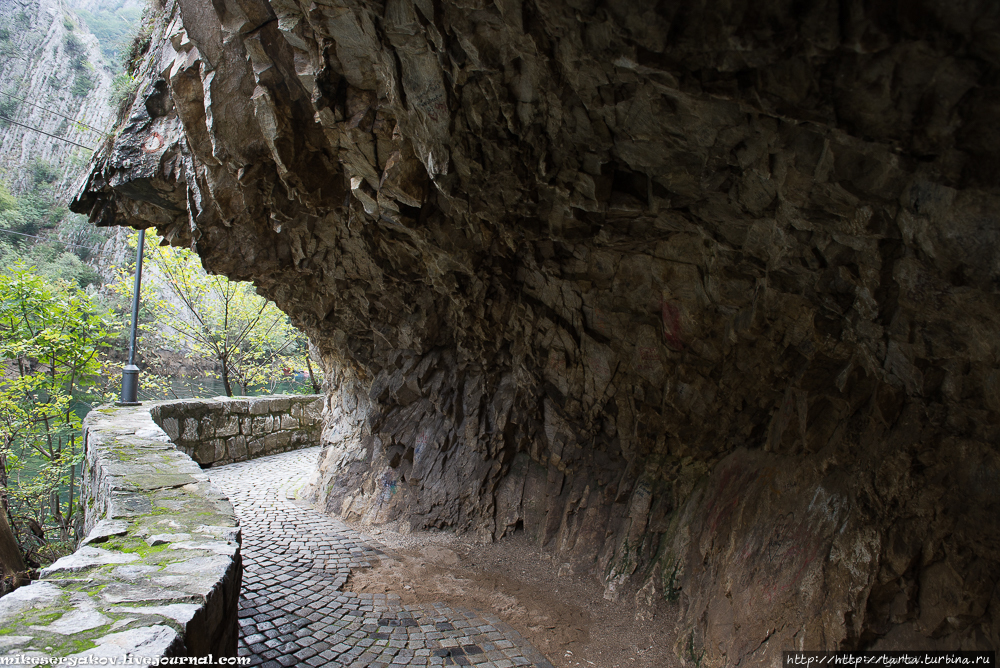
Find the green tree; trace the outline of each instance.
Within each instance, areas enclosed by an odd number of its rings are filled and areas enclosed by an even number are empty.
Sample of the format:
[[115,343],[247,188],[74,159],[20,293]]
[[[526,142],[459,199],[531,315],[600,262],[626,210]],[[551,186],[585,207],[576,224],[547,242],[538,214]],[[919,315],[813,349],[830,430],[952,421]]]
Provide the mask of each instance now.
[[[0,271],[0,357],[5,365],[0,387],[0,423],[3,427],[0,449],[0,502],[11,525],[15,527],[22,550],[31,558],[42,548],[66,551],[69,547],[76,514],[75,471],[82,455],[79,444],[80,418],[75,408],[80,397],[104,392],[101,355],[111,337],[112,322],[105,310],[96,305],[88,295],[65,281],[51,280],[20,261]],[[58,537],[33,546],[30,536],[43,533],[46,526],[56,529]],[[3,549],[3,528],[0,522],[0,555],[7,553]]]
[[[298,366],[307,351],[306,337],[292,326],[287,316],[272,302],[257,294],[250,283],[230,281],[226,277],[206,274],[197,255],[190,250],[158,245],[160,239],[154,236],[146,245],[142,300],[153,320],[153,325],[168,347],[212,362],[228,396],[233,396],[237,387],[242,395],[254,390],[272,391],[288,372]],[[123,297],[132,295],[131,270],[121,272],[112,288]]]

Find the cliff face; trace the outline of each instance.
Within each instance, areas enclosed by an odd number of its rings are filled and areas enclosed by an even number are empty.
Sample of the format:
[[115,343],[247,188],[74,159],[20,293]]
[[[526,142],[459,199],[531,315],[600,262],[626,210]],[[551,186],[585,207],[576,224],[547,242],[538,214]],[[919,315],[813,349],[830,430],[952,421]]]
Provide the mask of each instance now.
[[253,282],[292,316],[319,349],[329,378],[325,448],[313,491],[331,513],[375,523],[406,517],[414,527],[448,527],[494,539],[520,529],[604,577],[609,598],[637,591],[638,614],[652,615],[660,598],[679,601],[677,653],[704,666],[768,661],[787,648],[987,648],[999,645],[1000,482],[1000,300],[1000,133],[1000,20],[995,3],[889,2],[870,9],[854,3],[700,3],[371,0],[176,0],[163,6],[142,89],[113,147],[101,155],[74,207],[101,225],[155,226],[173,243],[195,247],[209,270]]
[[53,189],[58,198],[68,199],[73,193],[74,184],[89,161],[91,152],[81,147],[26,129],[24,125],[86,147],[97,148],[104,137],[79,123],[103,130],[112,126],[114,113],[110,103],[112,74],[103,61],[97,40],[64,0],[5,0],[0,6],[0,115],[16,122],[0,120],[0,177],[18,191],[32,185],[32,162],[41,160],[53,169]]

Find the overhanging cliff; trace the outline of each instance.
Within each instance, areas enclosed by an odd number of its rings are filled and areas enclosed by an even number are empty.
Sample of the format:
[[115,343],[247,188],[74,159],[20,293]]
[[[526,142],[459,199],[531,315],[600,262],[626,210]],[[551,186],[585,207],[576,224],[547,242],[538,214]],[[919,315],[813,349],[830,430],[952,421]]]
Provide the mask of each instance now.
[[696,663],[762,662],[795,648],[986,648],[1000,645],[1000,483],[1000,248],[1000,14],[995,3],[887,2],[869,9],[855,3],[698,3],[370,0],[167,0],[144,69],[145,83],[114,143],[98,157],[75,207],[101,225],[155,226],[171,243],[195,247],[208,270],[249,281],[291,315],[319,349],[330,381],[324,456],[314,491],[330,513],[376,522],[405,518],[415,527],[447,527],[496,539],[520,528],[603,576],[609,597],[636,590],[641,613],[660,597],[680,601],[678,654]]

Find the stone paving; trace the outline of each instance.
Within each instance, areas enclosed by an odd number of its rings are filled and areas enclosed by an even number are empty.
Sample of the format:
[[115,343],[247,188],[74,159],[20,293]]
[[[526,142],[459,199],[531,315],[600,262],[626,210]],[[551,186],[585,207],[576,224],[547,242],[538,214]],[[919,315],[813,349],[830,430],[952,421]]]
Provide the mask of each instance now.
[[240,630],[239,655],[252,657],[251,665],[270,668],[293,666],[332,666],[380,668],[401,668],[405,666],[474,666],[478,668],[551,667],[550,663],[514,630],[492,615],[442,604],[403,605],[396,594],[358,594],[342,591],[352,569],[368,567],[374,558],[389,559],[370,538],[296,500],[296,494],[316,464],[320,449],[315,447],[210,469],[211,480],[230,497],[242,526],[243,581],[239,617]]

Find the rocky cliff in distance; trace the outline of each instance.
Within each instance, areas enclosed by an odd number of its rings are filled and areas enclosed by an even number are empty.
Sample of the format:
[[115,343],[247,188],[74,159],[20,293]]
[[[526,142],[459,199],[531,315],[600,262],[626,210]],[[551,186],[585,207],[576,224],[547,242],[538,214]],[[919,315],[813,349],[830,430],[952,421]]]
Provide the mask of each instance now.
[[73,193],[74,183],[86,169],[92,153],[84,148],[23,128],[22,124],[83,146],[97,148],[105,137],[80,123],[102,130],[111,129],[115,112],[111,104],[112,73],[103,61],[98,42],[65,0],[5,0],[0,6],[0,114],[18,123],[0,120],[0,178],[19,192],[33,183],[32,164],[38,160],[53,171],[53,190],[57,197],[68,199]]
[[776,3],[483,0],[166,0],[144,68],[146,81],[115,144],[102,154],[74,207],[101,225],[155,226],[172,243],[195,247],[209,270],[253,282],[311,335],[329,375],[327,425],[315,492],[328,511],[349,519],[471,531],[493,540],[520,529],[603,578],[609,598],[635,592],[640,614],[652,614],[659,599],[677,600],[678,656],[694,665],[766,664],[790,648],[990,648],[1000,645],[1000,338],[1000,133],[1000,17],[993,2]]

